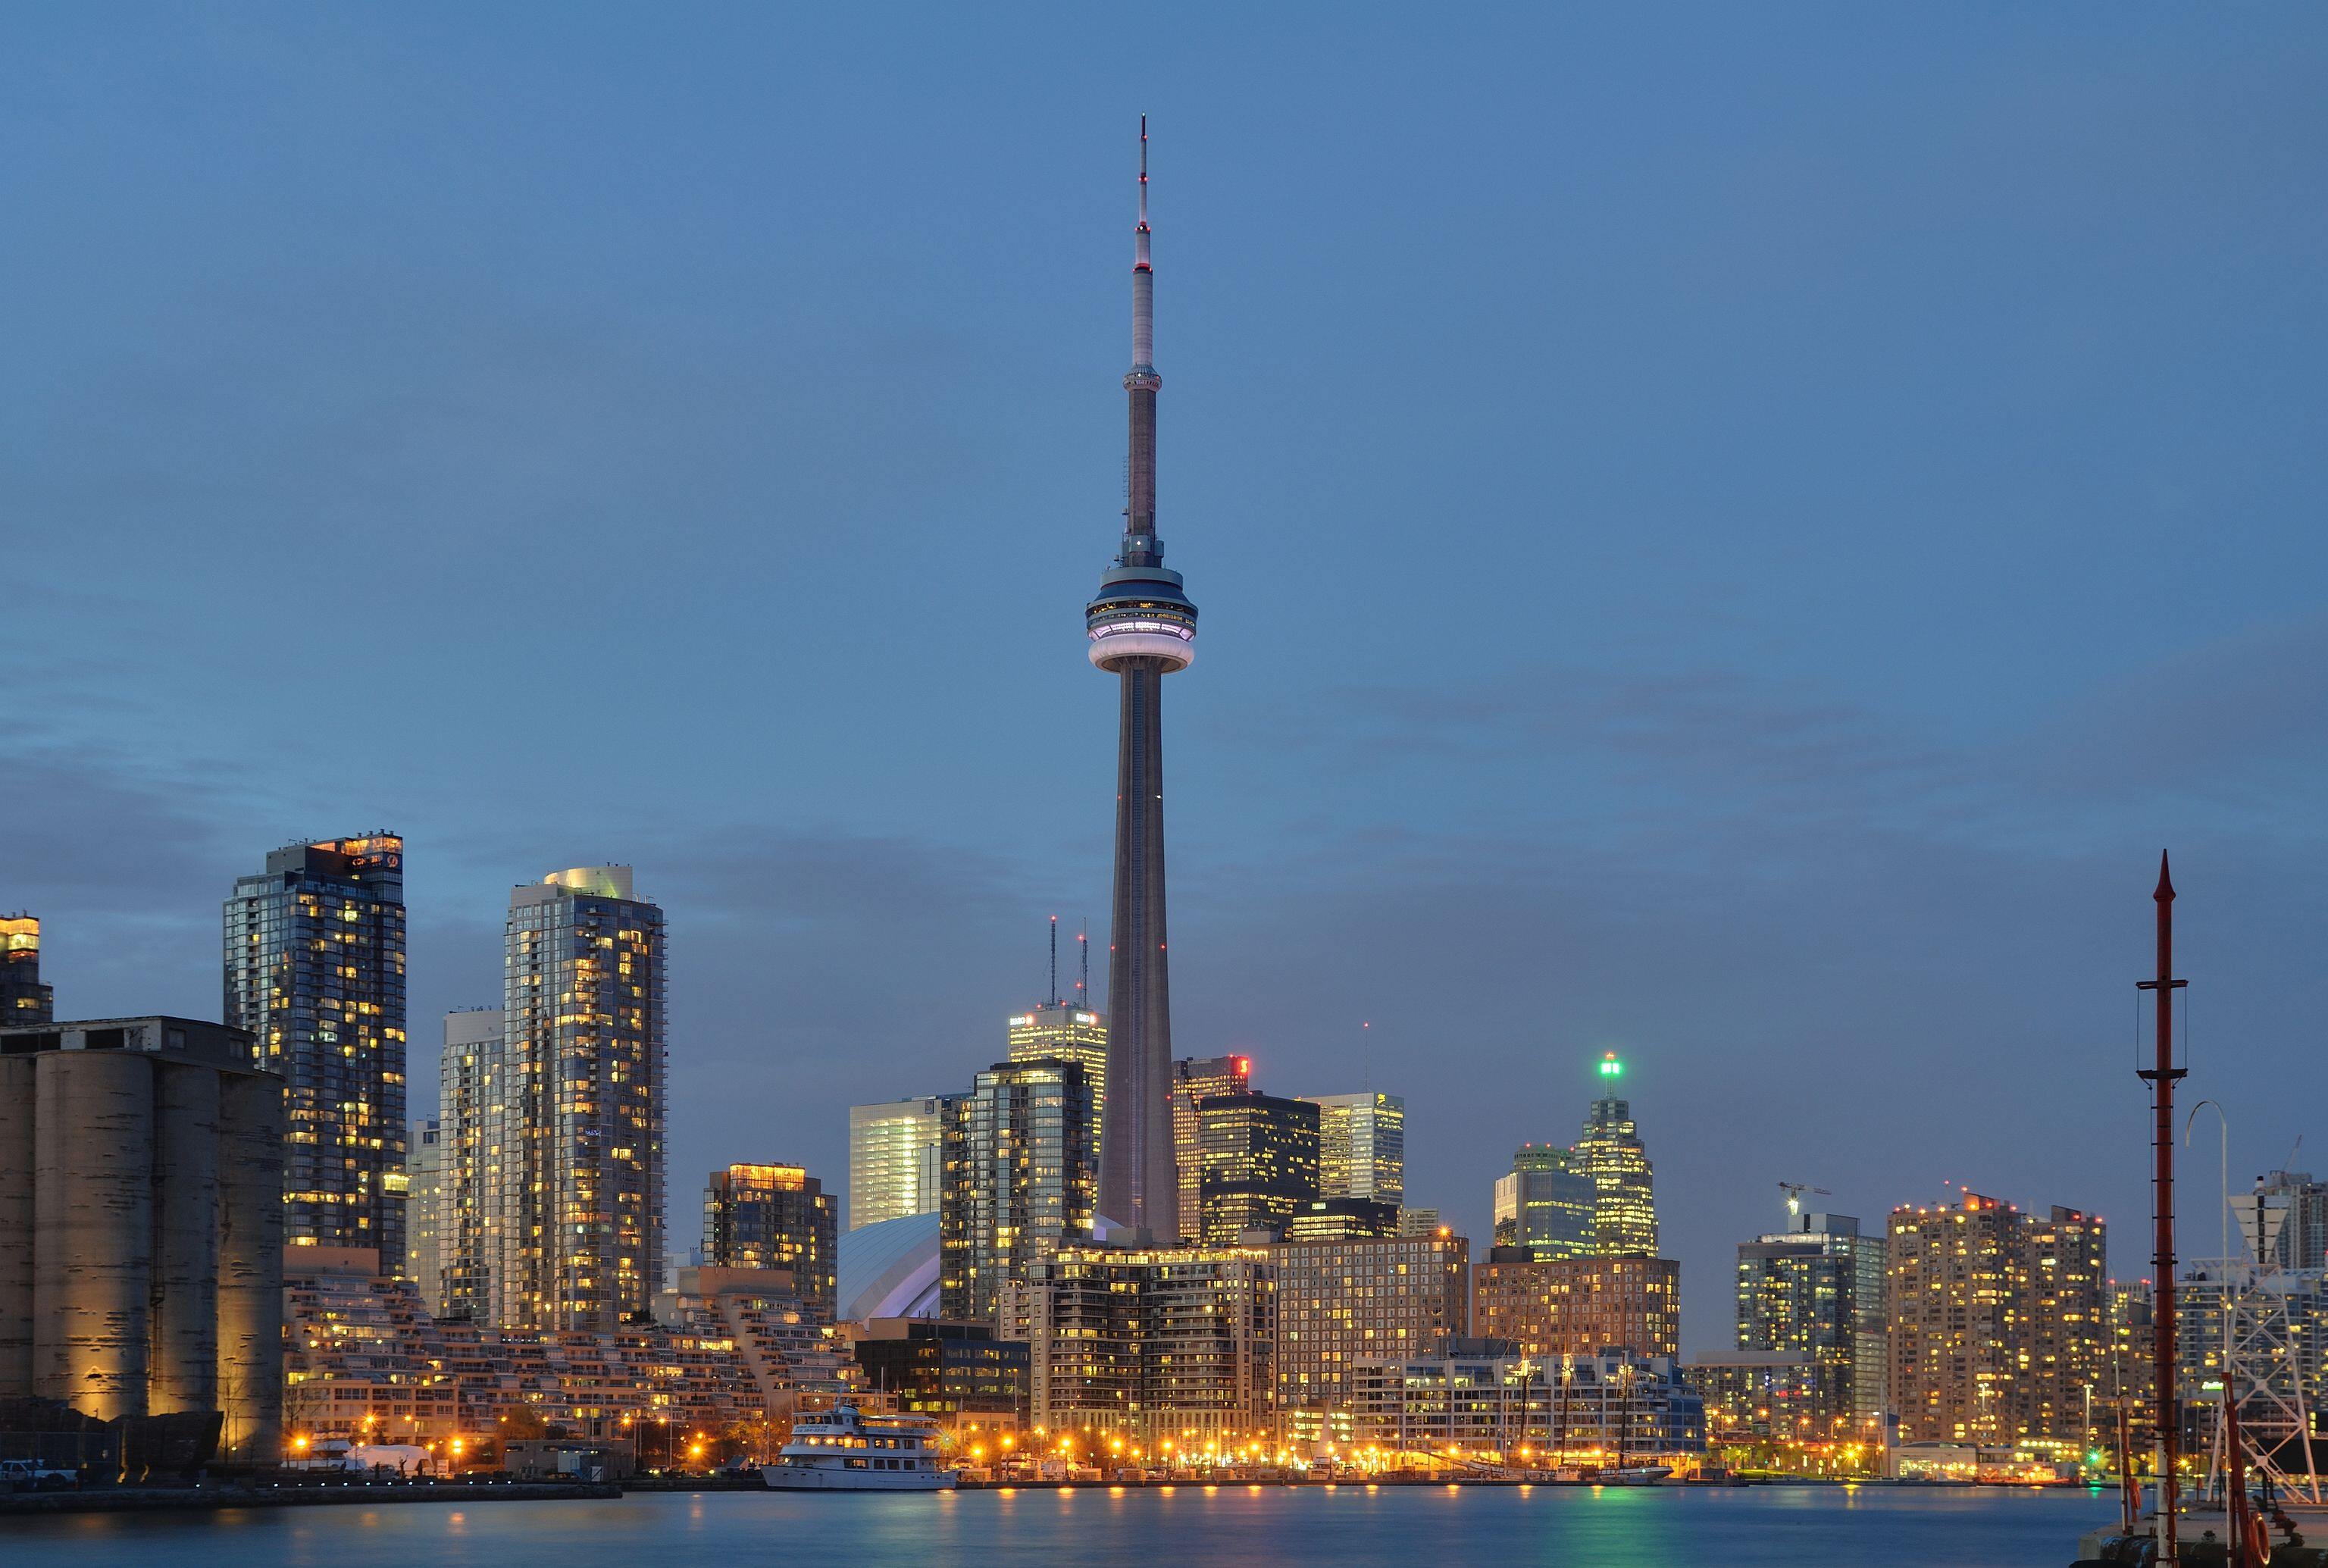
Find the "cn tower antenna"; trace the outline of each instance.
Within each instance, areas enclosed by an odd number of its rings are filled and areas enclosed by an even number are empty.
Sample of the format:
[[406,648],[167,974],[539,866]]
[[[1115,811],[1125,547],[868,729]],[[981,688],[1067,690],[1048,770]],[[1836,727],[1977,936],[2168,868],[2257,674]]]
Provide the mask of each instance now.
[[1089,946],[1086,917],[1077,935],[1079,950],[1079,975],[1077,982],[1078,1004],[1087,1010],[1091,1005],[1089,988]]
[[1058,991],[1058,980],[1056,943],[1057,934],[1057,916],[1054,915],[1049,917],[1049,982],[1047,992],[1047,1006],[1058,1006],[1062,1000]]

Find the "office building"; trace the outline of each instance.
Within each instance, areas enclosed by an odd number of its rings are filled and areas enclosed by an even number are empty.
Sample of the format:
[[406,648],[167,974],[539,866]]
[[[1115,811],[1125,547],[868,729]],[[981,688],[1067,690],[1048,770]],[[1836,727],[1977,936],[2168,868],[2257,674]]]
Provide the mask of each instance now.
[[1997,1200],[1967,1191],[1958,1199],[1933,1207],[1895,1207],[1888,1229],[1890,1394],[1903,1440],[1998,1445],[2045,1440],[2081,1447],[2089,1441],[2087,1388],[2099,1397],[2110,1339],[2103,1223],[2081,1211],[2056,1207],[2045,1216],[2030,1216]]
[[1273,1442],[1277,1434],[1272,1354],[1276,1339],[1274,1278],[1267,1250],[1085,1246],[1065,1249],[1033,1264],[1028,1273],[1031,1419],[1037,1427],[1124,1440],[1131,1461],[1166,1464],[1228,1451],[1250,1441]]
[[826,1321],[831,1321],[837,1304],[838,1215],[834,1199],[801,1167],[777,1164],[734,1164],[709,1175],[703,1203],[702,1265],[716,1269],[789,1271],[797,1294],[818,1304]]
[[1269,1250],[1276,1276],[1277,1338],[1275,1354],[1278,1408],[1297,1438],[1337,1437],[1348,1407],[1350,1367],[1362,1357],[1419,1357],[1450,1338],[1469,1334],[1469,1241],[1443,1231],[1426,1237],[1350,1237],[1288,1241]]
[[281,1420],[284,1083],[254,1066],[250,1035],[215,1024],[165,1016],[0,1028],[0,1401],[33,1397],[59,1401],[98,1421],[194,1411],[221,1413],[221,1452],[244,1463],[277,1459]]
[[1591,1105],[1579,1140],[1572,1148],[1572,1167],[1592,1181],[1595,1190],[1593,1251],[1601,1256],[1657,1256],[1658,1246],[1652,1170],[1627,1101],[1617,1096],[1624,1070],[1622,1062],[1611,1052],[1598,1066],[1607,1093]]
[[1394,1206],[1364,1198],[1333,1197],[1319,1199],[1299,1207],[1286,1226],[1286,1240],[1311,1240],[1395,1236],[1407,1234],[1430,1235],[1426,1231],[1406,1232],[1402,1228],[1402,1211]]
[[916,1214],[935,1214],[939,1209],[943,1187],[943,1140],[952,1096],[919,1096],[850,1108],[850,1226],[851,1230]]
[[1497,1248],[1473,1272],[1472,1332],[1481,1337],[1513,1340],[1526,1356],[1549,1357],[1618,1349],[1668,1357],[1678,1355],[1678,1263],[1672,1260],[1625,1256],[1534,1260],[1519,1250]]
[[1313,1103],[1253,1093],[1212,1096],[1197,1102],[1201,1168],[1199,1193],[1204,1241],[1210,1247],[1232,1246],[1244,1242],[1251,1232],[1267,1232],[1271,1240],[1281,1236],[1295,1213],[1319,1198],[1319,1109]]
[[1047,1059],[1070,1060],[1082,1066],[1092,1086],[1094,1124],[1087,1140],[1096,1151],[1100,1146],[1106,1095],[1107,1027],[1104,1016],[1077,1003],[1057,1000],[1009,1017],[1007,1023],[1007,1059],[1016,1062]]
[[1071,1061],[1001,1062],[977,1075],[972,1091],[954,1102],[945,1132],[940,1226],[940,1316],[955,1320],[994,1321],[1003,1282],[1025,1278],[1028,1265],[1059,1246],[1089,1240],[1095,1217],[1096,1167],[1087,1142],[1093,1092],[1081,1065]]
[[224,906],[224,1022],[255,1037],[258,1065],[281,1076],[286,1087],[286,1235],[290,1245],[361,1246],[378,1250],[392,1272],[404,1264],[403,1203],[390,1178],[402,1177],[407,1153],[406,925],[402,893],[402,839],[377,831],[361,837],[291,845],[268,854],[262,873],[239,878]]
[[1518,1248],[1539,1260],[1585,1256],[1595,1253],[1595,1225],[1600,1196],[1595,1183],[1568,1150],[1553,1144],[1523,1144],[1514,1154],[1512,1170],[1495,1183],[1493,1208],[1495,1246]]
[[1571,1464],[1611,1467],[1690,1460],[1706,1448],[1706,1413],[1702,1400],[1669,1357],[1619,1353],[1568,1356],[1552,1363],[1517,1353],[1505,1341],[1477,1339],[1450,1344],[1434,1354],[1361,1357],[1352,1367],[1353,1442],[1360,1451],[1436,1461],[1453,1450],[1542,1469]]
[[665,1006],[663,915],[656,904],[635,897],[631,867],[607,866],[561,870],[512,890],[505,927],[505,1012],[494,1074],[498,1123],[488,1137],[499,1151],[499,1175],[490,1219],[489,1321],[502,1328],[607,1332],[648,1315],[664,1274]]
[[1404,1200],[1404,1099],[1388,1094],[1364,1094],[1308,1097],[1319,1107],[1320,1193],[1323,1197],[1367,1199],[1396,1206]]
[[1027,1422],[1029,1394],[1029,1347],[1026,1341],[1000,1338],[991,1324],[888,1318],[868,1321],[852,1348],[867,1390],[891,1397],[899,1412],[932,1417],[950,1428],[972,1422],[987,1429],[1018,1427]]
[[1807,1214],[1796,1216],[1796,1229],[1766,1235],[1738,1247],[1736,1297],[1737,1348],[1741,1352],[1792,1352],[1807,1357],[1816,1369],[1814,1395],[1807,1407],[1790,1406],[1787,1414],[1803,1434],[1865,1436],[1887,1409],[1886,1254],[1881,1238],[1861,1235],[1857,1219],[1845,1215]]
[[1181,1240],[1191,1245],[1200,1243],[1203,1229],[1200,1188],[1202,1162],[1197,1102],[1216,1095],[1244,1094],[1252,1089],[1250,1058],[1240,1055],[1175,1060],[1171,1112],[1177,1179],[1180,1189],[1177,1206]]
[[1191,662],[1197,615],[1177,572],[1164,567],[1156,521],[1156,397],[1161,381],[1152,364],[1152,295],[1143,121],[1140,202],[1133,273],[1133,362],[1123,381],[1131,403],[1125,521],[1119,554],[1086,609],[1089,659],[1119,682],[1119,764],[1107,1016],[1111,1033],[1099,1208],[1118,1224],[1166,1239],[1182,1234],[1169,1108],[1172,1074],[1163,804],[1162,679]]
[[1439,1230],[1442,1223],[1440,1209],[1432,1207],[1402,1206],[1398,1212],[1398,1234],[1404,1235],[1421,1235],[1432,1234]]
[[439,1078],[444,1167],[440,1252],[441,1317],[465,1321],[487,1322],[493,1312],[491,1270],[501,1243],[500,1203],[506,1193],[500,1139],[508,1126],[500,1096],[503,1057],[503,1009],[458,1009],[444,1017]]
[[418,1285],[422,1298],[433,1315],[443,1315],[445,1309],[444,1276],[447,1227],[446,1156],[450,1149],[438,1117],[415,1123],[408,1131],[406,1180],[406,1233],[408,1241],[405,1273]]
[[53,1020],[53,989],[40,979],[41,924],[38,917],[22,912],[0,918],[0,1027],[46,1025]]

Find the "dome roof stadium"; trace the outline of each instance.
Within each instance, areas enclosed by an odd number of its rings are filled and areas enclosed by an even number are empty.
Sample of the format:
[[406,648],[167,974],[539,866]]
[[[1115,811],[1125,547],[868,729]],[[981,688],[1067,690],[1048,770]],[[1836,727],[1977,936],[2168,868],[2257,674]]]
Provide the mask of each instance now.
[[874,1317],[936,1317],[938,1312],[940,1253],[938,1213],[932,1212],[902,1216],[848,1231],[838,1240],[838,1319],[846,1321],[862,1321]]

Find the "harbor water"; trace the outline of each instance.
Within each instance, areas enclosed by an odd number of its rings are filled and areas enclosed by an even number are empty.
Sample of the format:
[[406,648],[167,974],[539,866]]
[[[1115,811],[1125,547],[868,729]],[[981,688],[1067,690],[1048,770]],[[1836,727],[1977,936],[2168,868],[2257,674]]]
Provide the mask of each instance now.
[[1078,1568],[1186,1568],[1314,1563],[1345,1568],[1410,1568],[1456,1561],[1581,1568],[1621,1564],[1791,1568],[2062,1568],[2075,1558],[2079,1535],[2116,1517],[2116,1497],[2079,1491],[1899,1487],[1699,1488],[1188,1486],[1153,1489],[831,1495],[744,1493],[641,1494],[607,1501],[440,1503],[0,1519],[0,1563],[10,1568],[749,1568],[755,1564],[820,1563],[824,1568],[922,1568],[927,1564],[1075,1565]]

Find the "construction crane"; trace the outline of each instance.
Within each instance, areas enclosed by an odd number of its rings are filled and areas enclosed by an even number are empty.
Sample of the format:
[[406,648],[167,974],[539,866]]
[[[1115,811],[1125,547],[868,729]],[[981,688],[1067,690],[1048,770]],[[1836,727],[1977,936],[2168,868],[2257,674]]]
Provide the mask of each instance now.
[[1806,1192],[1819,1196],[1833,1196],[1830,1190],[1807,1184],[1781,1181],[1778,1185],[1786,1195],[1786,1206],[1790,1218],[1798,1217],[1801,1211],[1801,1197]]

